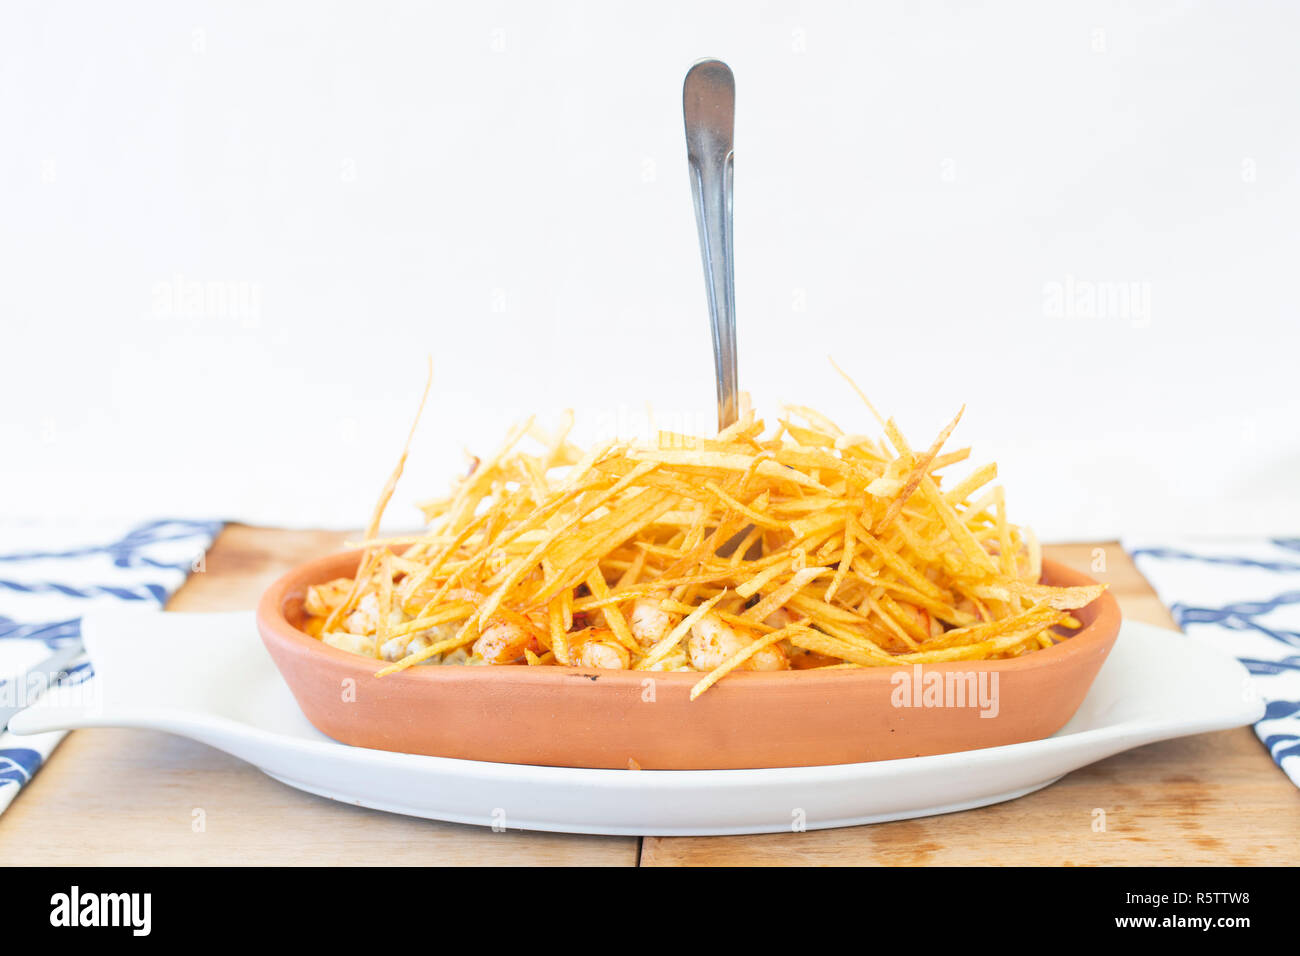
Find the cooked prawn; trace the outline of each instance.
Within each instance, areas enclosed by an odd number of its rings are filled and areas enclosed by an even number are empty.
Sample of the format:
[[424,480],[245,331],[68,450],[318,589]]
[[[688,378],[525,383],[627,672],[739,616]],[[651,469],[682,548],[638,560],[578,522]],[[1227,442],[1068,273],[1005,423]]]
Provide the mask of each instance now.
[[630,655],[628,649],[618,642],[611,630],[595,627],[590,627],[583,630],[570,633],[568,637],[571,660],[575,666],[603,669],[627,669],[630,665]]
[[[691,664],[696,670],[711,671],[756,639],[752,634],[724,623],[715,613],[710,612],[702,617],[692,626],[688,646]],[[739,669],[745,670],[772,671],[789,669],[789,661],[777,643],[760,650],[742,664]]]
[[379,611],[378,596],[374,593],[368,593],[361,598],[356,607],[346,616],[343,622],[343,627],[346,632],[356,635],[367,636],[374,635],[378,629]]
[[783,607],[775,610],[764,619],[763,623],[769,626],[779,629],[784,628],[794,623],[798,618],[790,609]]
[[541,650],[540,631],[527,617],[511,612],[502,611],[493,617],[482,630],[472,649],[474,655],[491,664],[513,664],[525,660],[525,649],[537,653]]
[[359,654],[367,656],[373,656],[374,650],[374,644],[373,639],[367,637],[346,632],[326,632],[321,635],[322,642],[330,646],[355,654]]
[[635,600],[629,618],[629,626],[632,634],[643,648],[651,647],[670,632],[680,619],[680,616],[664,610],[660,604],[669,596],[667,591],[653,593]]
[[381,645],[380,654],[384,660],[393,661],[401,660],[405,656],[422,650],[432,644],[453,636],[458,628],[454,623],[430,628],[413,634],[394,637]]

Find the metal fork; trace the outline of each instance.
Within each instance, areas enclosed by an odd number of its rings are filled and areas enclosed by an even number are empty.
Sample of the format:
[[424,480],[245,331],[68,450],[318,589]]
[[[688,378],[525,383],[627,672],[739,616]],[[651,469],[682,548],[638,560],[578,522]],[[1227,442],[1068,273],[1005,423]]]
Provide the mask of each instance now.
[[735,91],[733,73],[725,63],[712,58],[698,61],[686,74],[683,92],[683,108],[691,185],[708,296],[717,388],[719,432],[736,421],[738,414],[737,354],[735,324],[732,203],[734,155],[733,144]]
[[82,641],[78,639],[70,641],[56,650],[42,661],[29,669],[21,675],[10,679],[21,682],[17,697],[22,702],[16,705],[0,708],[0,732],[4,731],[12,717],[36,701],[25,699],[26,688],[31,685],[33,675],[42,674],[41,693],[50,688],[60,679],[66,668],[84,649]]

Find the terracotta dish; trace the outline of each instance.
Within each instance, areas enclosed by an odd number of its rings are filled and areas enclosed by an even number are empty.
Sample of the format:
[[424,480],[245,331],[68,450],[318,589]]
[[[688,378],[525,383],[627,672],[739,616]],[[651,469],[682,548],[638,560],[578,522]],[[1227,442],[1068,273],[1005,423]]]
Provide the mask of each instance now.
[[[309,561],[284,575],[264,593],[256,614],[261,637],[306,717],[320,731],[345,744],[374,749],[494,762],[591,768],[726,769],[828,765],[930,755],[1010,744],[1051,736],[1074,715],[1116,639],[1122,617],[1109,592],[1075,614],[1085,626],[1063,643],[1016,658],[908,666],[826,671],[736,672],[693,702],[687,698],[700,674],[602,670],[555,666],[422,666],[376,679],[377,662],[326,645],[299,630],[306,587],[356,572],[359,551]],[[1043,583],[1066,586],[1092,584],[1089,578],[1052,561],[1043,561]],[[943,696],[932,674],[948,675]],[[956,686],[976,690],[961,702]]]

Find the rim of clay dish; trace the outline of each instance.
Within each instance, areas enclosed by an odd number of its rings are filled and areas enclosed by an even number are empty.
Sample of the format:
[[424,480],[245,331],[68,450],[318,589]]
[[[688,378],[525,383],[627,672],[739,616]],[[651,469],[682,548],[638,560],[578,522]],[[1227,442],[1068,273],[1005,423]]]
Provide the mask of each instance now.
[[[362,552],[357,550],[324,556],[294,567],[269,586],[260,599],[256,618],[265,640],[272,640],[295,653],[319,656],[361,678],[370,677],[387,663],[347,652],[317,640],[291,623],[285,609],[291,600],[301,600],[308,586],[354,574]],[[694,685],[705,675],[701,672],[673,672],[594,669],[560,665],[530,666],[415,666],[382,679],[388,680],[436,682],[497,679],[504,671],[514,680],[534,680],[562,685],[575,675],[598,676],[603,683],[639,685],[649,676],[657,681]],[[1115,637],[1121,618],[1118,602],[1108,590],[1089,605],[1073,613],[1084,620],[1084,626],[1071,637],[1055,645],[1014,658],[994,660],[961,660],[921,664],[927,670],[1027,671],[1064,664],[1070,657],[1082,654]],[[734,671],[724,679],[734,687],[739,682],[761,683],[889,680],[898,668],[916,666],[911,661],[896,665],[828,670],[814,669],[771,672]],[[1095,584],[1095,580],[1058,562],[1043,560],[1043,578],[1056,584],[1072,586]]]

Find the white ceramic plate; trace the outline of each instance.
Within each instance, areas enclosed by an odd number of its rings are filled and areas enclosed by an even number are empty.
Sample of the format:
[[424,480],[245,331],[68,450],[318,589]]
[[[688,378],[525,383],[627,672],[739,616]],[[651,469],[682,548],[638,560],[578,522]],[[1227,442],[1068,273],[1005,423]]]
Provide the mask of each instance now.
[[1070,771],[1108,756],[1153,741],[1253,723],[1264,713],[1243,667],[1232,658],[1178,633],[1136,623],[1124,623],[1119,639],[1077,714],[1057,735],[1040,741],[945,755],[826,767],[707,771],[624,771],[522,766],[392,753],[340,745],[316,730],[305,720],[258,638],[252,613],[188,614],[117,610],[88,617],[82,631],[98,675],[84,686],[54,689],[10,722],[15,734],[94,726],[154,728],[193,738],[247,761],[290,786],[347,803],[415,816],[489,826],[594,834],[701,835],[773,832],[855,825],[951,812],[1009,800],[1045,787]]

